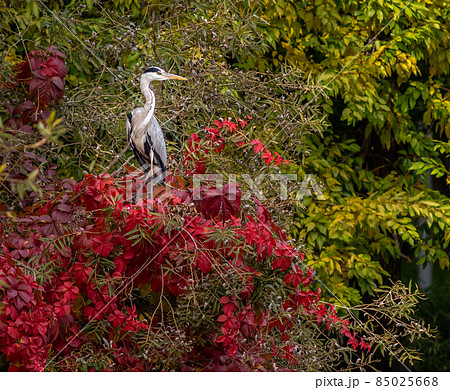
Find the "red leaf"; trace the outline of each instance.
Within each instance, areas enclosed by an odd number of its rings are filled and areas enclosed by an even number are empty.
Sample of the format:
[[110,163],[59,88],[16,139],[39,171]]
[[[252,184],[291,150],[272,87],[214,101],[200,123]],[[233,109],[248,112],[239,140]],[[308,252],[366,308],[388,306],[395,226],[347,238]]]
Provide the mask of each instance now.
[[36,90],[41,88],[46,85],[46,80],[42,78],[38,77],[36,77],[31,80],[29,88],[30,88],[30,92],[34,92]]
[[96,246],[94,245],[93,249],[96,254],[100,254],[103,257],[107,257],[111,252],[114,248],[114,247],[113,243],[109,241],[111,239],[112,235],[111,234],[107,234],[101,237],[95,237],[94,236],[93,241],[98,243],[100,245]]
[[265,149],[263,154],[262,154],[261,158],[265,160],[265,164],[268,165],[274,160],[274,157],[271,152],[267,149]]
[[63,97],[64,93],[64,84],[62,80],[58,77],[52,77],[52,78],[49,84],[50,95],[52,100],[56,102],[60,100]]
[[219,322],[224,322],[228,320],[228,316],[224,314],[223,314],[219,316],[217,320]]
[[211,268],[211,262],[206,256],[200,255],[197,259],[196,261],[197,265],[200,269],[200,270],[206,274],[207,274],[210,272]]
[[60,77],[54,76],[56,77],[52,77],[50,81],[51,81],[51,83],[55,85],[58,89],[63,91],[64,89],[64,83],[61,79]]
[[57,57],[64,58],[66,58],[66,55],[59,51],[58,51],[54,45],[52,45],[45,50],[48,50],[46,51],[51,53]]
[[31,301],[31,297],[27,292],[23,291],[19,291],[18,294],[21,299],[26,303],[29,303]]
[[43,106],[47,106],[51,102],[52,98],[51,93],[51,88],[50,83],[46,82],[45,82],[43,86],[38,89],[38,93],[39,103],[42,103]]
[[116,309],[114,312],[110,314],[107,320],[112,323],[115,328],[117,328],[122,325],[124,324],[126,317],[125,319],[125,315],[118,310]]
[[231,317],[236,309],[236,307],[234,303],[229,302],[224,305],[223,310],[226,316]]
[[18,71],[17,75],[17,79],[20,80],[25,80],[30,78],[31,76],[31,71],[28,60],[23,62],[19,63],[16,67],[17,72]]
[[221,189],[213,188],[209,188],[204,191],[201,201],[196,201],[197,208],[208,218],[214,218],[221,214],[223,221],[231,219],[231,216],[237,216],[240,210],[241,194],[236,185],[225,184]]
[[282,164],[284,160],[283,159],[279,154],[278,152],[275,152],[275,160],[274,164],[277,165],[278,165]]
[[61,59],[52,57],[54,58],[52,58],[49,59],[49,63],[57,67],[58,73],[57,71],[57,76],[62,79],[64,79],[65,78],[67,74],[67,70],[65,64]]
[[7,276],[6,280],[8,284],[7,290],[7,294],[8,298],[12,300],[13,303],[17,310],[21,310],[25,305],[31,301],[33,297],[33,293],[32,289],[29,284],[22,280],[16,278],[12,276]]
[[44,76],[52,78],[56,76],[57,76],[61,79],[63,79],[67,74],[67,70],[65,65],[63,61],[60,59],[56,57],[50,57],[47,61],[42,63],[41,66],[42,67],[41,71],[41,75]]
[[41,76],[46,77],[53,77],[57,75],[58,73],[58,69],[56,65],[51,60],[42,63],[41,66],[42,67],[41,72]]
[[29,58],[31,66],[31,70],[38,73],[38,77],[40,74],[39,69],[40,69],[42,61],[42,59],[36,56],[39,56],[45,54],[41,51],[30,52],[31,56]]
[[256,139],[255,139],[251,141],[251,144],[254,145],[254,149],[255,155],[264,149],[264,146],[260,140]]

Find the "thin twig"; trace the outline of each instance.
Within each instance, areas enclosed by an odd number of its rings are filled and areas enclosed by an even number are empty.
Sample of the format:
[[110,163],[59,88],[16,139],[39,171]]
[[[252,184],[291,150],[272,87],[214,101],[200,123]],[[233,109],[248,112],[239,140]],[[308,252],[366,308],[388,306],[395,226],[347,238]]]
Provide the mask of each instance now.
[[118,169],[111,174],[112,177],[115,177],[123,168],[134,156],[133,155],[129,157]]
[[[129,145],[127,145],[114,159],[110,162],[106,168],[106,171],[109,171],[114,165],[126,152],[129,148]],[[126,162],[127,162],[131,159],[129,157]]]

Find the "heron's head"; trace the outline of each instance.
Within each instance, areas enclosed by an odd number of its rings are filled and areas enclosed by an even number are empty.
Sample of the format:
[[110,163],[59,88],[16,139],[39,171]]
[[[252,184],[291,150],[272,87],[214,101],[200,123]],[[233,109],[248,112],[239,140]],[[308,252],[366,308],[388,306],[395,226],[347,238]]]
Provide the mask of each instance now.
[[167,72],[158,67],[152,66],[145,71],[141,77],[143,79],[148,82],[157,81],[169,80],[170,79],[187,80],[186,78],[173,74]]

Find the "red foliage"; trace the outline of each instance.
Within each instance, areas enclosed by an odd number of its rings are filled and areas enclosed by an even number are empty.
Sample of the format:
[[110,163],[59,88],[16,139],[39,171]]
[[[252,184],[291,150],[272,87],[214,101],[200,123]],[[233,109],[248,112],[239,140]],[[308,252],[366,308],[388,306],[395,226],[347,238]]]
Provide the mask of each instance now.
[[65,55],[51,46],[45,51],[40,50],[29,53],[28,59],[17,66],[18,74],[18,80],[24,80],[29,83],[29,98],[37,98],[38,102],[37,110],[41,110],[47,106],[53,101],[56,102],[60,100],[64,94],[64,78],[68,75],[64,61]]
[[[287,333],[294,323],[280,316],[272,317],[252,296],[255,280],[260,274],[258,267],[250,266],[252,255],[211,239],[213,233],[232,225],[241,239],[241,244],[254,247],[255,260],[262,265],[270,259],[273,269],[278,269],[291,292],[282,305],[283,311],[305,315],[330,329],[337,326],[353,348],[368,348],[364,341],[357,339],[349,330],[347,324],[338,318],[332,306],[320,305],[318,292],[311,290],[312,272],[304,274],[294,262],[302,256],[285,241],[285,236],[273,222],[263,205],[258,206],[258,219],[246,215],[246,223],[230,214],[216,220],[217,206],[212,202],[212,211],[203,213],[204,217],[185,217],[182,230],[167,231],[163,226],[164,216],[174,212],[169,209],[180,205],[160,207],[159,213],[153,212],[149,206],[131,204],[124,200],[125,189],[107,175],[89,176],[71,187],[72,195],[45,202],[30,215],[18,221],[14,228],[20,234],[12,232],[6,237],[0,257],[0,280],[5,286],[0,292],[1,302],[6,309],[0,314],[0,345],[12,369],[29,370],[42,370],[52,357],[59,352],[62,358],[72,359],[80,345],[87,342],[100,349],[105,347],[97,344],[92,334],[79,333],[85,324],[100,322],[105,335],[121,335],[114,338],[118,350],[123,351],[114,358],[116,369],[152,369],[151,363],[133,356],[139,347],[131,336],[141,329],[155,331],[154,325],[138,319],[135,307],[128,306],[126,296],[129,292],[129,283],[136,285],[150,285],[153,292],[161,291],[168,296],[181,297],[189,290],[189,280],[209,274],[216,263],[221,262],[224,269],[231,266],[238,270],[245,282],[239,295],[223,296],[220,300],[223,312],[217,316],[218,327],[209,329],[211,342],[206,345],[222,352],[211,368],[218,370],[246,370],[253,369],[242,362],[242,353],[249,349],[262,352],[262,339],[256,336],[275,330]],[[50,268],[49,279],[39,284],[33,276],[24,274],[20,265],[29,262],[43,265],[35,270]],[[295,366],[292,348],[277,350],[276,355]],[[105,257],[113,260],[114,266],[99,280],[100,265]],[[178,363],[187,369],[201,363],[190,360],[195,354]],[[151,241],[143,242],[136,238],[150,233]],[[233,202],[233,215],[239,212],[239,200]],[[64,236],[73,236],[72,242],[57,239]],[[193,251],[191,257],[180,256],[187,251]],[[117,215],[112,219],[107,218],[108,213]],[[208,251],[195,251],[202,246]],[[196,331],[194,327],[189,332],[194,335]],[[219,257],[212,253],[223,253]]]
[[[67,73],[64,61],[65,55],[52,46],[44,50],[30,52],[25,60],[16,66],[16,81],[11,87],[21,84],[24,90],[28,93],[26,99],[15,107],[6,102],[6,107],[10,117],[4,121],[2,131],[11,133],[19,139],[25,139],[30,143],[30,136],[39,133],[34,126],[39,122],[45,122],[51,116],[47,108],[52,102],[57,103],[64,94],[64,79]],[[32,171],[37,171],[36,183],[48,190],[52,190],[54,180],[56,176],[56,165],[46,160],[41,156],[31,152],[23,153],[14,149],[15,137],[10,143],[12,153],[7,157],[11,160],[20,163],[8,164],[2,175],[8,175],[8,181],[19,181],[25,179]],[[29,192],[21,202],[23,206],[34,204],[37,193]],[[12,193],[17,193],[16,189],[11,188]]]
[[[215,128],[207,127],[205,129],[208,136],[204,139],[200,138],[197,133],[193,133],[188,140],[183,163],[188,175],[197,174],[204,174],[206,171],[206,166],[207,156],[212,152],[217,154],[223,151],[226,145],[225,136],[236,133],[244,129],[248,122],[240,118],[237,124],[229,120],[215,120]],[[289,161],[281,157],[277,151],[273,153],[263,145],[259,139],[254,139],[249,142],[241,141],[237,141],[233,138],[230,139],[239,149],[248,146],[253,145],[255,155],[257,155],[262,151],[261,159],[264,161],[265,165],[269,165],[273,163],[274,165],[289,164]],[[249,121],[253,118],[248,117]]]

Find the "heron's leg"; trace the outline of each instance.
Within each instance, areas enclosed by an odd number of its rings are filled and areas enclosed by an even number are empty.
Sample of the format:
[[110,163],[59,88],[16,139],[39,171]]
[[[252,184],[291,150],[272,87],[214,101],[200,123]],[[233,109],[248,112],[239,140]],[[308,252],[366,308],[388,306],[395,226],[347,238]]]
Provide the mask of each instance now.
[[142,197],[143,189],[144,184],[142,183],[138,183],[138,186],[136,194],[135,201],[136,202]]
[[150,151],[150,162],[151,160],[150,167],[150,196],[153,201],[153,185],[154,173],[153,174],[154,169],[153,162],[154,152],[152,148]]

